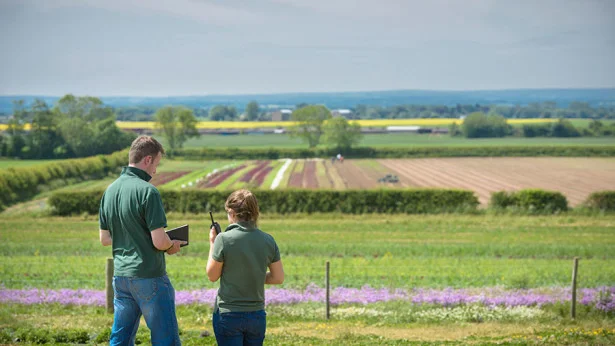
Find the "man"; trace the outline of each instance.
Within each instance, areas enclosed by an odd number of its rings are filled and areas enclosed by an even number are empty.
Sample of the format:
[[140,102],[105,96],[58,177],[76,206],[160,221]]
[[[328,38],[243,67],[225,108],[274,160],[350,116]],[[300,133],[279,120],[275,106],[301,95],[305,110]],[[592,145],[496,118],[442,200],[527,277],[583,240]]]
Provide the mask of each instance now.
[[121,176],[109,186],[103,195],[100,206],[99,220],[100,228],[100,240],[103,246],[112,245],[114,264],[114,321],[110,341],[110,345],[134,345],[141,315],[143,315],[150,331],[152,345],[180,345],[175,306],[175,291],[166,274],[165,253],[172,255],[180,251],[180,246],[187,242],[170,239],[163,229],[168,226],[159,191],[149,181],[156,172],[164,151],[160,143],[150,136],[141,136],[133,141],[129,153],[129,165],[123,168]]

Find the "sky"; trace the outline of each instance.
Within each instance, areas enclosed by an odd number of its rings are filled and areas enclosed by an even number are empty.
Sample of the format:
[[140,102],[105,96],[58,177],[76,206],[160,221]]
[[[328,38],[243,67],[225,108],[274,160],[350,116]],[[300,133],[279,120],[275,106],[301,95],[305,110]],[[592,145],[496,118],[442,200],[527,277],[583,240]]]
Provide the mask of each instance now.
[[0,0],[0,95],[40,95],[59,96],[68,93],[98,96],[167,96],[221,94],[255,94],[303,92],[396,90],[401,89],[444,90],[475,90],[537,88],[588,88],[615,87],[615,0],[262,0]]

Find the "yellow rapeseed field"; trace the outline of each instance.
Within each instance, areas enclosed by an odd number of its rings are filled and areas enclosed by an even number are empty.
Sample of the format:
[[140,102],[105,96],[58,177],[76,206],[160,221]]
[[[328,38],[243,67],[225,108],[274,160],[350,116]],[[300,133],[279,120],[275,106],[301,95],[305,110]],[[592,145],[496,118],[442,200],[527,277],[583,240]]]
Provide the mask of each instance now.
[[[458,124],[462,124],[462,120],[455,118],[439,118],[435,119],[386,119],[364,120],[356,120],[361,127],[375,127],[398,126],[437,126],[448,125],[454,122]],[[276,122],[271,121],[265,122],[240,122],[222,121],[218,122],[206,121],[197,123],[197,129],[242,129],[289,127],[296,124],[292,121]],[[123,129],[154,129],[156,123],[150,122],[117,121],[117,125]],[[508,119],[508,123],[513,125],[518,124],[528,124],[553,122],[557,119],[549,119],[533,118],[531,119]],[[0,124],[0,131],[6,130],[8,126],[5,124]],[[25,129],[30,130],[30,124],[25,124]]]

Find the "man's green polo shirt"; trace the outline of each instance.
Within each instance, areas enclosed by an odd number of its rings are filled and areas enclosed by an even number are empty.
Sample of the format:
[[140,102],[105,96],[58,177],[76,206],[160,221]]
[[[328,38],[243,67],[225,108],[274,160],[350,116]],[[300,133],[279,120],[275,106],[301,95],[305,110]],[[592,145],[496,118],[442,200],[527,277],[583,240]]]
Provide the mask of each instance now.
[[111,232],[114,263],[114,276],[149,278],[164,276],[166,272],[164,251],[160,251],[154,247],[150,231],[163,227],[167,227],[167,221],[159,191],[149,181],[152,177],[143,170],[133,167],[124,167],[120,176],[108,187],[103,195],[100,206],[99,217],[100,228]]

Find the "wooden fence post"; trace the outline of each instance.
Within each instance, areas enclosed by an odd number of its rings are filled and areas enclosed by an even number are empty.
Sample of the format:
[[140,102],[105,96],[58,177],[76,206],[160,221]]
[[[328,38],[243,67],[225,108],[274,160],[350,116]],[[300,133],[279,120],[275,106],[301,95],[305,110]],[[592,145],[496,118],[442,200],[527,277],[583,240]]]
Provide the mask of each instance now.
[[108,313],[114,313],[114,307],[113,302],[114,298],[113,283],[114,265],[113,258],[107,258],[106,265],[106,308]]
[[329,276],[330,272],[330,262],[328,261],[326,262],[325,275],[325,280],[326,300],[326,319],[329,320],[330,316],[330,280]]
[[575,256],[573,264],[572,279],[572,291],[571,312],[571,318],[575,320],[576,314],[576,301],[577,279],[577,273],[579,258]]

